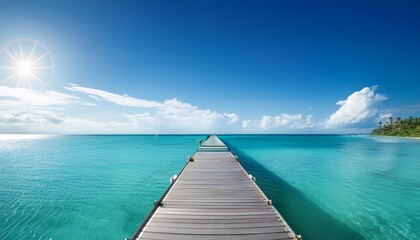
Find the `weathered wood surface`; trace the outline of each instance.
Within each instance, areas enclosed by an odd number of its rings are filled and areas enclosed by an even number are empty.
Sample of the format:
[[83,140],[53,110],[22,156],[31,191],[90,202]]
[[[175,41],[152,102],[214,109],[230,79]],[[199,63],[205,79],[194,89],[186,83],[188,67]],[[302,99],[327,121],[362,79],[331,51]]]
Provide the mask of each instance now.
[[158,207],[145,225],[134,239],[197,239],[201,240],[214,239],[296,239],[295,235],[275,209],[267,203],[267,199],[255,183],[251,180],[246,172],[220,139],[213,135],[204,142],[193,157],[195,161],[189,162],[176,181],[169,190],[163,200],[163,206]]

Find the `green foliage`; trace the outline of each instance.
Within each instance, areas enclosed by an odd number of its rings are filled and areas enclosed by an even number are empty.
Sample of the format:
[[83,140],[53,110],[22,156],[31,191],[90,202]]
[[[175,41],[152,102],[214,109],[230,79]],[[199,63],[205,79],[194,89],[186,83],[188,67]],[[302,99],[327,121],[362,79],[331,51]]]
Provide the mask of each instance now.
[[420,118],[416,118],[410,117],[410,118],[402,120],[399,118],[397,118],[397,121],[392,121],[392,118],[390,118],[390,121],[384,124],[380,123],[378,128],[373,130],[371,134],[371,135],[386,136],[390,136],[413,137],[420,137]]

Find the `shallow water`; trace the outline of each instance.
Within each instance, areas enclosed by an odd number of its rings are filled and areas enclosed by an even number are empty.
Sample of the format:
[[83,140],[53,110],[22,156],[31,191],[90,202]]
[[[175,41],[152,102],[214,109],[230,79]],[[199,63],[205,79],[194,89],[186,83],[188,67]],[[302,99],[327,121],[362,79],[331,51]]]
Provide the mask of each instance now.
[[64,136],[48,137],[42,136],[37,139],[0,139],[0,181],[2,185],[0,192],[0,239],[122,239],[130,237],[152,207],[154,200],[158,199],[167,187],[171,176],[178,173],[185,163],[188,155],[195,151],[197,136],[167,136],[163,137],[149,136]]
[[[0,239],[122,239],[132,234],[169,184],[169,178],[180,171],[184,165],[188,155],[193,154],[197,147],[196,140],[205,136],[138,136],[134,135],[94,136],[62,136],[0,135]],[[392,138],[377,138],[366,136],[244,135],[220,136],[239,157],[246,170],[257,177],[257,182],[295,231],[308,239],[420,239],[420,234],[420,161],[420,140]]]
[[420,239],[420,156],[420,140],[361,136],[284,136],[227,136],[222,139],[243,159],[242,163],[247,170],[257,177],[257,182],[270,198],[274,199],[278,209],[296,232],[303,235],[305,239]]

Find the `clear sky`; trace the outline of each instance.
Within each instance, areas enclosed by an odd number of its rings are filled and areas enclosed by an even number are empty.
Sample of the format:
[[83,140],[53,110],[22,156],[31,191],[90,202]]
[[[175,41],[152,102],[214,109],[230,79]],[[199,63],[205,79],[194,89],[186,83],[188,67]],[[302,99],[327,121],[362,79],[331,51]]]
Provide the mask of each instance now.
[[[20,44],[30,50],[34,43],[40,57],[45,50],[49,55],[41,60],[53,68],[31,70],[31,61],[23,62],[26,52],[15,62],[4,50],[0,54],[0,84],[0,133],[352,133],[369,132],[380,120],[385,121],[390,116],[397,117],[420,116],[420,1],[220,1],[216,0],[164,1],[78,1],[37,1],[1,0],[0,5],[0,48],[12,48]],[[33,73],[49,85],[41,88],[21,84],[18,80]],[[14,71],[19,74],[4,82]]]

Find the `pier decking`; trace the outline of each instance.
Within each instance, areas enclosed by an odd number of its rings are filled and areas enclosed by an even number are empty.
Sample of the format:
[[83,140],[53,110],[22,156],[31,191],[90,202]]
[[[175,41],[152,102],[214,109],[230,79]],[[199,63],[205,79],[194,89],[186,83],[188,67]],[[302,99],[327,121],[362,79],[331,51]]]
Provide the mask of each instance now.
[[194,156],[189,161],[176,179],[161,198],[155,203],[155,207],[131,239],[183,239],[190,240],[226,239],[301,239],[291,229],[259,188],[242,167],[223,142],[217,136],[212,135],[200,146]]

